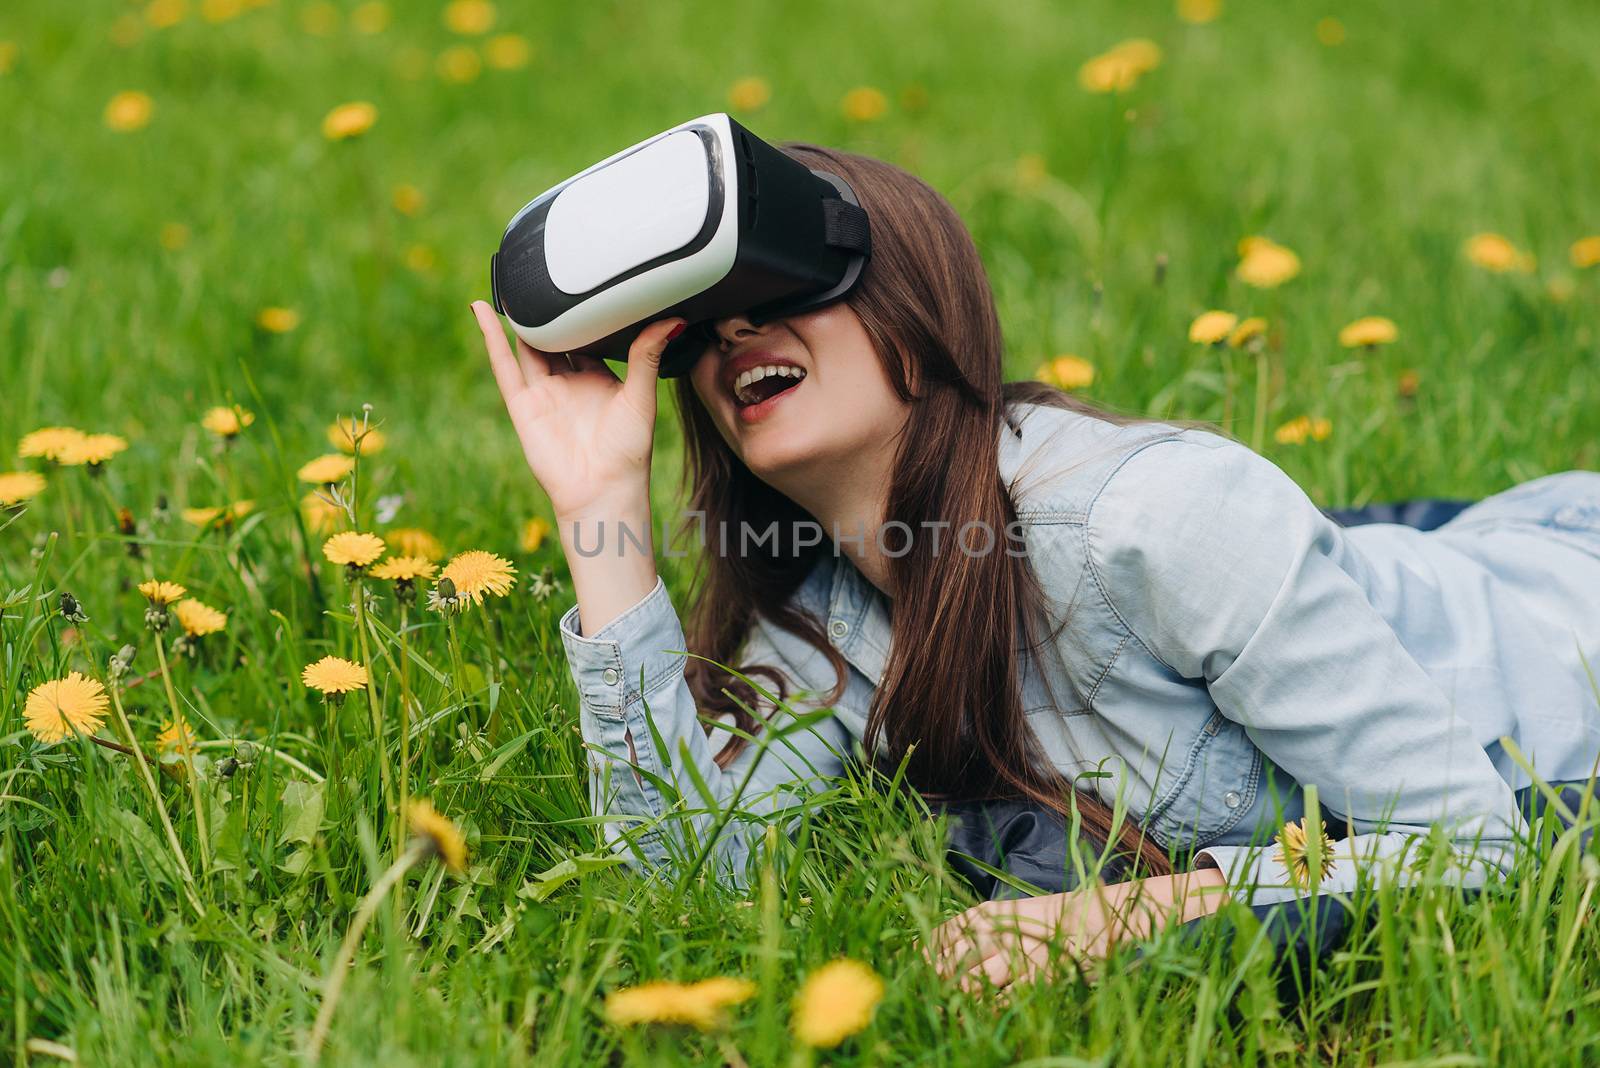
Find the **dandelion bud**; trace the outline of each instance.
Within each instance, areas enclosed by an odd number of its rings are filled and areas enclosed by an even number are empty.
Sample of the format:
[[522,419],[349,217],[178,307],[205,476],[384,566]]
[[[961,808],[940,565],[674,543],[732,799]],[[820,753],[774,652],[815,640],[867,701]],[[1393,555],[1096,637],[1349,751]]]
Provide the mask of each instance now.
[[108,674],[114,681],[126,674],[136,654],[135,648],[130,644],[125,644],[119,651],[111,656],[108,662]]
[[60,613],[66,620],[78,624],[86,623],[88,618],[82,609],[81,605],[71,593],[63,591],[60,596]]
[[215,764],[215,772],[218,777],[224,779],[230,778],[236,773],[240,766],[240,761],[234,757],[230,756],[222,759]]
[[152,524],[163,525],[170,519],[170,512],[168,500],[165,494],[159,494],[155,506],[151,514]]

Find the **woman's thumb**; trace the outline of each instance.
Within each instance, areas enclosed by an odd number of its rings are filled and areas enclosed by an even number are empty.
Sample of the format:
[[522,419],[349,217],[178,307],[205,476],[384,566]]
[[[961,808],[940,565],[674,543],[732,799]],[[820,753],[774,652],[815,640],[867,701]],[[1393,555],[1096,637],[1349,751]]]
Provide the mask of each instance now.
[[637,411],[653,416],[656,409],[656,391],[661,359],[667,343],[682,332],[688,323],[683,319],[668,319],[649,324],[635,339],[630,347],[626,377],[622,389],[628,401]]

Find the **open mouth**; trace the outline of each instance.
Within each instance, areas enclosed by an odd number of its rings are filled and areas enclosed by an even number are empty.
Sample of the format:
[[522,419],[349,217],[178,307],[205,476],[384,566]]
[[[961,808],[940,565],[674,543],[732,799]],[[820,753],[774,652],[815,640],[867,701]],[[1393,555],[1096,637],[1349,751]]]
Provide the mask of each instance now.
[[749,368],[738,375],[734,382],[733,394],[740,407],[751,407],[772,399],[795,388],[806,376],[805,369],[792,365],[769,364]]

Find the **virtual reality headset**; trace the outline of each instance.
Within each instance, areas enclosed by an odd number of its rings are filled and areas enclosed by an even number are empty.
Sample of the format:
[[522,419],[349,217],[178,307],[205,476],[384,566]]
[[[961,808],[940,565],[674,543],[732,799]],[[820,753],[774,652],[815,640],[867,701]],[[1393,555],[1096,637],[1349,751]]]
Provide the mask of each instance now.
[[661,376],[682,375],[708,344],[716,341],[714,322],[741,313],[755,326],[843,299],[858,283],[871,252],[868,217],[848,183],[838,175],[806,166],[768,144],[723,112],[686,121],[607,157],[537,196],[513,216],[490,263],[493,304],[526,343],[539,351],[583,353],[626,361],[631,343],[646,326],[663,318],[684,317],[689,326],[662,351]]

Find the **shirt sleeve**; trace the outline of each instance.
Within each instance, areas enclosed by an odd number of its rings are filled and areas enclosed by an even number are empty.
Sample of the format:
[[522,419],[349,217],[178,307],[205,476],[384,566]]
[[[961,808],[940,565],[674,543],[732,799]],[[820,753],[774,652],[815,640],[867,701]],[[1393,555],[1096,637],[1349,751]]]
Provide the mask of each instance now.
[[[780,652],[764,622],[753,628],[740,661],[777,668],[791,684],[785,707],[761,706],[768,720],[725,770],[713,758],[731,736],[723,729],[708,737],[684,674],[686,637],[661,578],[651,592],[593,635],[583,636],[576,604],[563,615],[558,626],[578,695],[581,734],[591,750],[588,759],[590,801],[608,846],[631,860],[668,868],[695,861],[720,823],[722,831],[710,845],[706,865],[720,877],[744,886],[749,848],[771,816],[795,805],[841,772],[849,738],[836,717],[803,700],[804,673]],[[629,740],[637,757],[630,761]]]
[[[1360,868],[1380,878],[1409,876],[1396,859],[1436,824],[1450,834],[1461,885],[1476,885],[1509,871],[1514,840],[1523,826],[1513,794],[1471,728],[1370,601],[1363,587],[1335,561],[1340,531],[1280,468],[1251,449],[1218,435],[1189,431],[1139,449],[1111,476],[1090,508],[1087,530],[1090,565],[1111,609],[1151,655],[1185,678],[1203,680],[1220,713],[1242,725],[1256,746],[1303,786],[1315,784],[1324,807],[1345,818],[1352,833],[1336,843],[1317,893],[1351,891]],[[1272,846],[1214,846],[1197,851],[1196,863],[1221,868],[1231,886],[1252,887],[1258,904],[1302,894]]]

